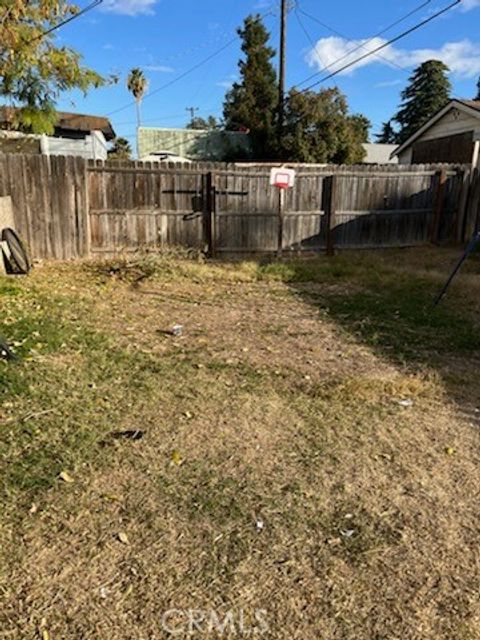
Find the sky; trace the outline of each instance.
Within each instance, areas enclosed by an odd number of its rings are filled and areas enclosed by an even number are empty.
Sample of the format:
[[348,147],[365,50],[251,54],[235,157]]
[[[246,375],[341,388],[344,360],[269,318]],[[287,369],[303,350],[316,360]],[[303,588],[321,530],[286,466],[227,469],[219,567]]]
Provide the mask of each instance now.
[[[136,123],[135,105],[126,88],[126,76],[132,67],[141,67],[149,80],[149,88],[142,105],[142,125],[156,127],[184,127],[189,118],[186,108],[196,107],[200,116],[221,116],[224,94],[237,78],[240,40],[235,37],[236,29],[249,13],[261,13],[271,34],[272,46],[279,48],[279,0],[104,0],[103,4],[57,31],[58,44],[73,47],[83,55],[84,63],[104,75],[118,74],[119,83],[90,91],[86,97],[77,92],[62,95],[57,106],[61,110],[109,116],[118,136],[128,137],[134,148]],[[318,87],[338,86],[346,95],[352,113],[364,113],[372,123],[371,138],[380,128],[382,122],[391,118],[398,108],[401,92],[415,66],[428,59],[440,59],[449,65],[454,96],[472,99],[480,72],[480,0],[463,0],[462,4],[374,56],[323,83]],[[352,60],[380,45],[450,4],[452,0],[337,0],[333,3],[314,0],[292,0],[288,20],[287,43],[287,86],[306,87]],[[381,35],[377,35],[390,25],[416,9],[414,14]]]

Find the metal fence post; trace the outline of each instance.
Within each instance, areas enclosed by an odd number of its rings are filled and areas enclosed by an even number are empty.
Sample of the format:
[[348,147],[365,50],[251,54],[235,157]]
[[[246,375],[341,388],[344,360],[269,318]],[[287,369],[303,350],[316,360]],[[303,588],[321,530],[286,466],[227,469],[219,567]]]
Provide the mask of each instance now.
[[215,257],[215,248],[216,204],[216,190],[214,184],[214,177],[212,172],[208,172],[205,177],[206,204],[205,219],[205,225],[206,239],[208,255],[211,257]]
[[335,217],[336,207],[337,185],[337,181],[338,179],[336,175],[332,175],[325,179],[326,185],[326,197],[324,205],[326,220],[326,252],[327,256],[333,256],[335,248]]

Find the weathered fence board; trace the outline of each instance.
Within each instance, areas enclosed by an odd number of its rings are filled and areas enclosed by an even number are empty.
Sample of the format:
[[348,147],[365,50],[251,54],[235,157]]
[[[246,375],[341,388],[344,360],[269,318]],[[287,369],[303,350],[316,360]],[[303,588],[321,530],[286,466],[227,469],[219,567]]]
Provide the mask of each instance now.
[[[409,246],[428,243],[431,238],[435,200],[438,193],[438,166],[421,165],[416,167],[320,167],[313,170],[299,169],[294,190],[287,191],[284,220],[283,248],[294,251],[327,249],[331,253],[334,247],[372,247]],[[249,173],[240,173],[235,169],[217,174],[217,184],[222,196],[218,198],[218,234],[216,240],[217,251],[274,251],[278,226],[278,200],[276,191],[269,186],[269,173],[263,167],[255,173],[250,166]],[[451,239],[456,230],[452,225],[458,218],[459,200],[463,183],[465,170],[451,167],[443,167],[445,174],[441,204],[441,212],[435,228],[437,240],[444,241]],[[331,175],[335,176],[335,212],[331,220],[327,201]]]
[[[34,257],[69,259],[84,256],[109,254],[165,243],[208,249],[210,253],[273,252],[277,250],[279,235],[279,200],[277,190],[270,186],[270,166],[194,163],[190,164],[86,161],[82,158],[0,154],[0,195],[12,196],[16,225],[29,245]],[[281,237],[284,251],[316,251],[347,247],[411,246],[432,242],[463,242],[476,228],[480,203],[480,175],[466,166],[434,165],[397,166],[345,166],[297,165],[296,186],[286,193]]]
[[86,177],[87,167],[84,159],[72,157],[8,154],[0,154],[0,195],[10,195],[12,199],[16,227],[26,241],[34,258],[46,258],[69,259],[88,255],[90,242],[88,224],[88,196],[86,188]]
[[162,170],[151,163],[127,163],[104,164],[98,161],[88,167],[88,188],[90,196],[89,213],[91,228],[91,253],[108,253],[134,249],[145,245],[166,243],[202,247],[204,243],[203,220],[202,212],[195,211],[195,201],[201,195],[203,174],[195,171],[176,169],[172,167]]

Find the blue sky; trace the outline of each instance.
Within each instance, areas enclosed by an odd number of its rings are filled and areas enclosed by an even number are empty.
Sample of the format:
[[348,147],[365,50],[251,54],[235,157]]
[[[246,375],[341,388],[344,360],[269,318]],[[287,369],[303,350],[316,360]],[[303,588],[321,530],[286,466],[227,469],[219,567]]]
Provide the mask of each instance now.
[[[223,98],[227,88],[237,77],[237,63],[240,53],[238,40],[228,45],[245,16],[253,12],[265,14],[265,22],[272,35],[272,44],[278,46],[278,0],[202,0],[104,0],[103,7],[96,9],[58,31],[59,43],[75,47],[84,57],[85,63],[104,74],[116,73],[121,77],[118,85],[92,91],[85,97],[77,93],[61,96],[59,109],[110,116],[117,134],[135,140],[135,107],[124,83],[128,70],[135,66],[143,68],[151,87],[141,108],[144,126],[183,127],[188,119],[186,107],[199,107],[199,115],[221,115]],[[399,95],[413,68],[427,58],[441,58],[452,68],[451,78],[456,96],[473,97],[480,70],[480,0],[464,0],[462,5],[382,52],[381,57],[370,57],[367,63],[337,77],[323,86],[337,84],[347,96],[351,111],[364,113],[373,123],[372,134],[379,130],[381,122],[393,116],[399,102]],[[288,86],[297,85],[324,66],[333,63],[362,43],[365,48],[380,44],[450,3],[449,0],[430,0],[420,11],[372,43],[367,41],[381,30],[421,4],[422,0],[389,1],[383,0],[339,0],[327,3],[316,0],[298,0],[297,7],[311,17],[292,9],[288,21]],[[223,47],[221,53],[182,79],[176,78]],[[363,47],[355,55],[366,52]]]

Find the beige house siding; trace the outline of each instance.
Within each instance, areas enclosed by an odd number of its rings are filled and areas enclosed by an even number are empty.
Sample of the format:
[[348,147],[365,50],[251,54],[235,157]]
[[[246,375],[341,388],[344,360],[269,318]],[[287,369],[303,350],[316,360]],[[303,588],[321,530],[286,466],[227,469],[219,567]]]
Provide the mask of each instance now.
[[362,163],[369,164],[397,164],[398,160],[396,156],[392,158],[392,153],[397,147],[397,145],[374,143],[364,143],[363,147],[366,153]]
[[453,109],[448,113],[421,136],[420,140],[429,140],[467,132],[472,130],[480,134],[480,117],[477,118],[457,109]]
[[[428,143],[431,142],[431,157],[428,162],[464,162],[468,155],[468,162],[475,163],[477,157],[475,150],[479,147],[478,142],[480,138],[480,102],[454,100],[437,120],[433,119],[431,126],[426,125],[411,140],[400,147],[397,153],[400,164],[411,164],[418,161],[416,157],[425,156]],[[466,140],[469,136],[471,141],[471,153],[465,146],[470,143]],[[439,156],[447,154],[448,160]],[[422,153],[417,152],[422,148]],[[458,160],[453,156],[458,155]],[[423,157],[422,162],[427,162]]]

